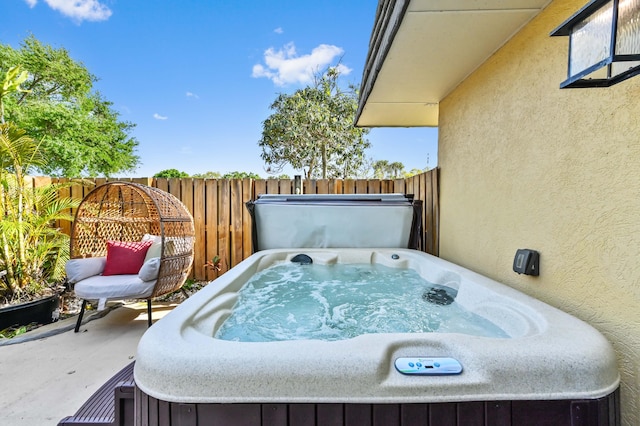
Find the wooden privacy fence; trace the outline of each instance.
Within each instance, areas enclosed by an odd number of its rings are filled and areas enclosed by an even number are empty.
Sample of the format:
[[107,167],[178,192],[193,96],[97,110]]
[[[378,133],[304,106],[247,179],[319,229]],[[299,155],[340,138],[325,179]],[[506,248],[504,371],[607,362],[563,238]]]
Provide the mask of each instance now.
[[[263,180],[242,179],[160,178],[119,178],[113,179],[97,178],[87,180],[88,185],[74,185],[61,191],[60,195],[82,199],[93,188],[110,181],[129,181],[156,187],[172,194],[182,201],[194,217],[196,238],[193,270],[191,277],[197,280],[210,280],[234,266],[252,254],[251,218],[244,204],[262,194],[294,194],[294,180],[271,179]],[[439,226],[438,193],[438,168],[406,179],[384,180],[375,179],[363,180],[343,180],[339,179],[303,181],[303,194],[333,194],[394,193],[413,194],[415,198],[423,201],[422,228],[422,245],[425,252],[438,256]],[[69,182],[69,179],[35,177],[34,185]],[[221,272],[217,272],[205,267],[206,260],[212,260],[216,256],[220,257]],[[70,234],[71,222],[64,221],[58,224],[64,233]]]

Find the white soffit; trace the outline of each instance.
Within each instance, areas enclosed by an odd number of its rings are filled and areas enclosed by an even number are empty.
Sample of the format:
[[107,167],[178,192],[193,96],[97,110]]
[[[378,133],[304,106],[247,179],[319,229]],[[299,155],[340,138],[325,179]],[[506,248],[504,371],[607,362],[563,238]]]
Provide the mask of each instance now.
[[357,122],[359,126],[371,127],[416,126],[438,126],[438,103],[544,8],[551,0],[411,0],[397,32],[379,69]]

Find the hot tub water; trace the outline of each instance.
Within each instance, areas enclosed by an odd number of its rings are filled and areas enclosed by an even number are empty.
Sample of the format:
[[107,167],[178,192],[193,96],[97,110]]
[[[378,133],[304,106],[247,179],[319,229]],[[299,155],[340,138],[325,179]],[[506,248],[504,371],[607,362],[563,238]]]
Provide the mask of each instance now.
[[[246,342],[257,342],[314,339],[331,341],[352,338],[359,335],[373,333],[421,333],[434,332],[459,333],[486,337],[505,338],[509,337],[502,329],[484,318],[466,310],[455,302],[456,291],[451,288],[430,283],[422,278],[415,270],[394,268],[379,264],[332,264],[328,265],[285,263],[272,266],[258,273],[240,290],[238,302],[234,307],[231,315],[223,324],[214,337],[219,339]],[[448,296],[449,304],[435,303],[425,295],[434,293]]]

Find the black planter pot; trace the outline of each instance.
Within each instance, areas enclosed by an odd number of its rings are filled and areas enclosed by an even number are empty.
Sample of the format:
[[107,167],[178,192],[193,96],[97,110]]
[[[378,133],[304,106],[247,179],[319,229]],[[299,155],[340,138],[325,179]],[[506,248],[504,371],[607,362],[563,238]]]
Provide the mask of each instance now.
[[53,313],[58,309],[60,302],[60,298],[58,294],[41,299],[7,307],[0,309],[0,331],[9,327],[27,325],[34,322],[41,324],[48,324],[54,322],[59,317]]

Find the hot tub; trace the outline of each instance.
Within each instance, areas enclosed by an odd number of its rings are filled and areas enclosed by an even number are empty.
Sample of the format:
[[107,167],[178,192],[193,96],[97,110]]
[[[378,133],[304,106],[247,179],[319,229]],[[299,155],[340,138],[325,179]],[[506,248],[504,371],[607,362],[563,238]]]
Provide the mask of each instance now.
[[[203,425],[215,419],[222,424],[291,425],[301,424],[392,425],[423,424],[588,425],[619,425],[618,390],[619,377],[613,348],[593,327],[561,311],[499,283],[441,259],[413,249],[393,248],[273,248],[257,252],[191,297],[146,331],[139,344],[135,367],[137,418],[140,424]],[[214,336],[236,304],[239,291],[253,275],[274,265],[288,262],[303,252],[316,264],[375,264],[397,269],[412,269],[430,283],[455,289],[455,303],[497,326],[505,333],[500,337],[486,337],[461,333],[369,333],[346,339],[329,341],[303,339],[266,342],[225,341]]]

